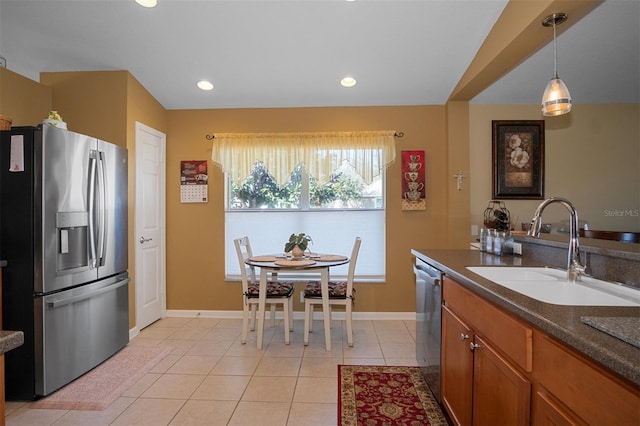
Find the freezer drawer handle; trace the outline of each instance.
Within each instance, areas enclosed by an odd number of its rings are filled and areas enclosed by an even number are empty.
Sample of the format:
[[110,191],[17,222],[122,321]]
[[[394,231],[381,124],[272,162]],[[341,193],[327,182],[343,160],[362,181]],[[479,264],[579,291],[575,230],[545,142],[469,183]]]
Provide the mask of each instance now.
[[50,308],[57,308],[63,306],[96,296],[116,289],[122,286],[126,285],[130,282],[130,278],[127,278],[119,282],[114,285],[110,285],[102,288],[94,292],[89,293],[56,300],[47,303]]
[[140,237],[140,241],[139,239],[140,244],[142,244],[146,242],[152,241],[152,238],[149,238],[147,239],[143,237]]

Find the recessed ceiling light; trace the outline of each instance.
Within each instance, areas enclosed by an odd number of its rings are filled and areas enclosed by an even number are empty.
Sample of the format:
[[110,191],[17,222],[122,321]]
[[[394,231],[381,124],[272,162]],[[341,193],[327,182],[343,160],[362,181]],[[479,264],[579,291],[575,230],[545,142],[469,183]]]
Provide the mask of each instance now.
[[157,4],[157,0],[135,0],[138,4],[144,7],[151,8],[156,6]]
[[213,84],[208,81],[204,80],[202,80],[197,82],[197,87],[201,89],[202,90],[208,91],[213,90],[214,86]]
[[340,84],[344,87],[352,87],[356,85],[357,83],[356,79],[352,77],[344,77],[340,82]]

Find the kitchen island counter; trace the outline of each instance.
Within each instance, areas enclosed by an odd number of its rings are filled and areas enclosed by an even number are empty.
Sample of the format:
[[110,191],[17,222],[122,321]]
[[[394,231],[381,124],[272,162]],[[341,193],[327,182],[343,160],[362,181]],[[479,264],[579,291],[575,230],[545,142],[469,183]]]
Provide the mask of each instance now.
[[581,317],[619,317],[636,318],[640,317],[640,307],[569,306],[554,305],[538,301],[508,289],[467,270],[467,266],[545,266],[523,257],[515,256],[497,256],[476,250],[413,249],[411,253],[419,259],[442,271],[476,294],[524,320],[600,365],[625,379],[640,388],[640,349],[632,345],[583,323]]
[[24,333],[21,331],[12,331],[0,330],[0,356],[11,350],[16,348],[20,346],[24,343]]

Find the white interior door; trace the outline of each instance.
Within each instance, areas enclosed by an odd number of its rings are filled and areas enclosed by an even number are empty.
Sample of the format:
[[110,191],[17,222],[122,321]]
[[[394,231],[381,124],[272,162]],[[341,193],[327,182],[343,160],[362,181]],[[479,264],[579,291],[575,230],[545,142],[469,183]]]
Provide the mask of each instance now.
[[135,277],[136,299],[136,328],[140,330],[159,319],[165,316],[166,306],[166,277],[165,256],[166,252],[165,241],[165,203],[166,135],[140,123],[136,122],[136,141],[135,145],[136,159],[136,201],[135,224]]

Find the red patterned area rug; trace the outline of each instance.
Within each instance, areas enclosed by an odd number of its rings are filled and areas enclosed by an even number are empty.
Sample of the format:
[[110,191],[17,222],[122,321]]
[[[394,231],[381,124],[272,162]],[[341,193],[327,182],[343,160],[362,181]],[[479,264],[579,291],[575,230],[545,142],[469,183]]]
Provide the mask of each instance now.
[[446,426],[447,422],[436,400],[426,384],[419,368],[413,367],[338,365],[338,423],[343,426],[384,426],[397,425],[420,426]]
[[103,363],[49,396],[33,403],[30,408],[48,409],[81,410],[99,411],[107,408],[130,387],[140,379],[172,351],[174,347],[161,346],[128,345]]

